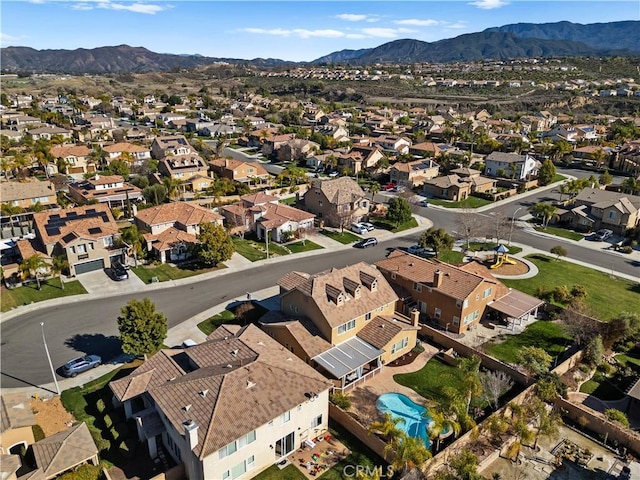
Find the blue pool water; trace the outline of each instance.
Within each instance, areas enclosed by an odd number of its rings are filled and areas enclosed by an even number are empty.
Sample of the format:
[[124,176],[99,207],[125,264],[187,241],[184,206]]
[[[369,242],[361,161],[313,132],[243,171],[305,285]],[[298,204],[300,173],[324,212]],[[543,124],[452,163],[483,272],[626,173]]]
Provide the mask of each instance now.
[[429,416],[424,414],[428,411],[426,408],[414,402],[405,395],[397,393],[387,393],[378,397],[376,404],[377,409],[382,413],[389,413],[394,417],[400,417],[405,421],[398,423],[397,427],[401,429],[410,436],[423,439],[427,448],[430,448],[431,443],[427,431],[427,427],[431,420]]

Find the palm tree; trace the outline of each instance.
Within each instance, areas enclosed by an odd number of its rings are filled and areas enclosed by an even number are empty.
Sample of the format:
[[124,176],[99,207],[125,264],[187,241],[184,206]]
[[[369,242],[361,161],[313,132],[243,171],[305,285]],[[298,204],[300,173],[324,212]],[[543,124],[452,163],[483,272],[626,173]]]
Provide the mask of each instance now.
[[628,177],[628,178],[624,180],[622,184],[624,191],[633,194],[636,192],[640,192],[640,181],[638,178],[632,177]]
[[[23,212],[24,210],[22,207],[8,203],[4,203],[0,206],[2,215],[9,216],[10,218],[11,232],[11,236],[15,236],[15,216],[18,214]],[[21,231],[22,235],[22,226],[23,225],[19,224]]]
[[479,372],[481,361],[477,356],[473,355],[470,357],[462,358],[457,366],[462,372],[463,389],[466,395],[466,407],[465,412],[468,414],[472,398],[478,397],[482,392],[483,387],[480,379]]
[[528,428],[528,413],[526,408],[521,405],[513,403],[508,404],[511,411],[511,419],[510,423],[516,438],[514,442],[508,447],[506,454],[508,458],[517,463],[521,449],[526,443],[530,443],[534,437],[534,433]]
[[13,160],[3,155],[0,159],[0,171],[1,169],[6,180],[9,180],[9,174],[13,169]]
[[570,192],[570,188],[569,184],[565,183],[564,183],[559,186],[558,191],[560,194],[560,202],[562,202],[563,196],[569,194]]
[[60,281],[61,287],[64,291],[65,286],[62,277],[62,273],[69,269],[69,263],[66,257],[62,256],[53,256],[52,261],[50,266],[52,273],[57,274]]
[[433,408],[429,408],[425,415],[429,416],[431,420],[427,428],[427,432],[431,440],[436,440],[436,453],[439,449],[440,439],[441,434],[451,430],[456,437],[460,434],[461,428],[460,424],[450,410],[443,408],[439,409]]
[[557,208],[553,205],[549,203],[541,202],[537,202],[531,209],[531,211],[542,218],[542,225],[543,229],[546,229],[550,220],[556,216],[556,212]]
[[123,230],[121,238],[128,246],[129,244],[130,252],[134,258],[134,264],[137,268],[138,264],[138,255],[143,253],[142,246],[144,242],[144,238],[135,224]]
[[373,422],[368,429],[369,433],[377,432],[391,443],[393,443],[403,432],[397,425],[406,421],[402,418],[393,416],[388,412],[384,414],[384,420]]
[[375,195],[380,191],[380,184],[376,182],[372,182],[369,188],[369,189],[371,193],[371,203],[374,203],[375,199]]
[[169,198],[175,200],[179,196],[180,190],[180,186],[182,185],[182,181],[179,180],[172,177],[167,177],[162,180],[164,185],[167,190],[167,194]]
[[421,465],[432,457],[431,452],[427,449],[423,440],[419,437],[414,437],[402,432],[397,441],[392,443],[388,443],[385,447],[386,452],[393,451],[395,454],[391,464],[395,471],[400,471],[404,474],[402,476],[414,468],[419,468]]
[[35,277],[37,283],[37,287],[39,291],[41,289],[40,276],[40,271],[46,267],[48,267],[48,265],[42,257],[36,254],[35,254],[23,260],[19,266],[19,269],[22,273],[24,278]]
[[547,409],[547,405],[543,401],[536,397],[534,397],[529,407],[531,411],[533,411],[535,418],[536,433],[533,447],[535,451],[540,436],[547,437],[552,437],[557,434],[559,425],[562,423],[560,416],[556,413]]

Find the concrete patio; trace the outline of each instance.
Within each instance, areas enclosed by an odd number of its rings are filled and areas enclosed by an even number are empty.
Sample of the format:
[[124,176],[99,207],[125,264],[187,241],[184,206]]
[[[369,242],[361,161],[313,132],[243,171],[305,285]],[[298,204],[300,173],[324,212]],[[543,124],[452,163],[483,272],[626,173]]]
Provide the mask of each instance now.
[[331,468],[348,456],[350,452],[341,442],[329,434],[325,434],[318,442],[307,442],[293,454],[288,457],[289,462],[295,465],[308,479],[312,479],[323,474],[327,470]]

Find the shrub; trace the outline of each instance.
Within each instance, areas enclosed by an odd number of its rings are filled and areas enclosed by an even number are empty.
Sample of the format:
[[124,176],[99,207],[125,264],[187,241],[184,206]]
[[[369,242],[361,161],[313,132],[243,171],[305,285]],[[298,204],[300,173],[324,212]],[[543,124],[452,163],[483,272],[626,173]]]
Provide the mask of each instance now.
[[104,412],[106,408],[105,404],[104,399],[100,398],[96,401],[96,408],[99,413],[103,413]]
[[552,297],[556,302],[561,303],[565,303],[569,302],[572,298],[571,292],[567,286],[563,285],[554,288],[552,292]]
[[110,428],[113,426],[113,422],[111,418],[108,414],[105,414],[103,418],[103,421],[106,428]]
[[344,410],[348,410],[351,406],[351,401],[349,397],[345,394],[340,392],[336,392],[330,396],[330,401],[340,408]]
[[621,251],[623,253],[627,254],[631,254],[633,251],[633,247],[629,245],[627,245],[622,247],[618,250]]
[[570,293],[573,298],[586,298],[587,294],[587,292],[586,288],[582,285],[574,285],[571,289]]
[[34,441],[37,442],[45,438],[46,438],[45,434],[41,426],[37,424],[32,426],[32,430],[34,438]]
[[84,464],[75,469],[74,471],[66,473],[58,477],[58,480],[100,480],[102,473],[102,467],[98,465],[99,466]]
[[630,424],[626,414],[622,411],[615,409],[612,408],[605,410],[604,414],[610,421],[616,422],[620,424],[625,428],[629,428]]

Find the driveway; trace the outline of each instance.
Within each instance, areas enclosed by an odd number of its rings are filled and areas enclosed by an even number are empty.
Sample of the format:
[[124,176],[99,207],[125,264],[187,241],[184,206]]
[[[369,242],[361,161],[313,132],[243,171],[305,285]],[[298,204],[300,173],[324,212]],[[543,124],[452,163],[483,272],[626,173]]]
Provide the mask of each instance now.
[[125,293],[130,293],[139,290],[144,289],[145,285],[143,281],[136,275],[130,271],[128,280],[116,281],[109,277],[105,269],[77,275],[77,278],[85,288],[89,294]]

